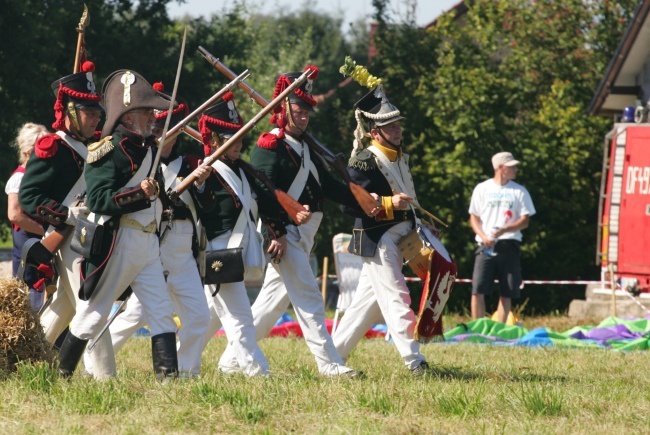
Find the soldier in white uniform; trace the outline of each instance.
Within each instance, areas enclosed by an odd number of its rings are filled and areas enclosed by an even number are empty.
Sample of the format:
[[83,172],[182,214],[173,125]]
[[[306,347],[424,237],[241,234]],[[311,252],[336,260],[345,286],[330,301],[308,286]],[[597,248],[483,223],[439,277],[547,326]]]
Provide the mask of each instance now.
[[[269,374],[269,364],[257,343],[250,303],[243,280],[222,283],[217,270],[210,270],[213,266],[212,256],[233,248],[243,248],[242,258],[246,273],[251,279],[262,279],[266,261],[263,251],[261,234],[256,229],[258,206],[261,214],[275,219],[279,218],[279,204],[268,190],[253,178],[250,166],[240,160],[242,139],[236,142],[213,164],[214,172],[207,182],[211,191],[216,191],[216,208],[201,211],[201,219],[205,226],[208,239],[206,273],[206,295],[210,304],[211,322],[205,337],[206,345],[223,323],[230,349],[234,351],[234,360],[226,352],[219,362],[219,369],[224,373],[241,373],[251,376]],[[199,127],[202,134],[206,155],[211,154],[243,126],[243,121],[236,108],[232,93],[227,93],[222,101],[206,110],[199,121]],[[306,211],[302,212],[305,222],[310,217],[310,213]],[[212,275],[219,283],[212,282]]]
[[[406,366],[414,376],[423,376],[429,368],[425,358],[420,352],[420,344],[413,338],[416,323],[415,314],[411,308],[411,297],[402,272],[403,260],[397,243],[413,229],[415,216],[410,204],[417,201],[415,190],[408,163],[408,156],[402,152],[402,132],[400,111],[389,102],[380,85],[355,104],[355,114],[358,124],[355,134],[355,149],[349,163],[348,172],[353,180],[378,196],[382,209],[376,216],[368,216],[358,207],[344,209],[344,211],[357,217],[349,251],[363,258],[363,266],[358,286],[352,301],[334,335],[334,344],[342,357],[346,358],[370,327],[382,314],[387,324],[388,330]],[[368,136],[371,140],[369,146],[364,149],[363,142]],[[368,132],[362,125],[368,122]]]

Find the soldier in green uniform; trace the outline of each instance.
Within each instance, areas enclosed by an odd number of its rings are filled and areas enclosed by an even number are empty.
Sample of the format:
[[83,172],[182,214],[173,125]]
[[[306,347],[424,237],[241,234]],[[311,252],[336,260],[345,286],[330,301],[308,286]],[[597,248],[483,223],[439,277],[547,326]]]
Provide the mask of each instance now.
[[[85,176],[87,184],[87,201],[90,211],[89,220],[103,225],[104,231],[99,253],[93,253],[83,260],[79,307],[70,327],[70,331],[62,345],[59,354],[59,371],[66,376],[72,375],[84,351],[87,341],[97,335],[105,323],[114,301],[130,286],[141,302],[151,330],[153,366],[157,379],[172,378],[178,376],[178,366],[176,346],[176,324],[173,318],[173,304],[166,286],[159,250],[157,231],[163,209],[158,195],[162,179],[157,170],[158,180],[149,178],[157,149],[152,131],[155,121],[154,109],[167,110],[170,101],[160,94],[138,73],[130,70],[118,70],[111,74],[104,83],[103,92],[108,117],[100,141],[90,146]],[[92,352],[93,366],[98,367],[98,357]],[[107,357],[114,359],[112,352]]]
[[[208,166],[199,166],[201,160],[196,156],[190,154],[182,156],[178,154],[177,137],[172,138],[168,137],[161,149],[161,167],[166,189],[160,193],[164,208],[160,230],[161,260],[165,270],[167,285],[182,326],[179,332],[178,359],[180,376],[191,377],[200,374],[201,356],[204,345],[204,336],[209,320],[208,304],[203,293],[203,286],[197,265],[199,254],[199,238],[200,224],[197,220],[199,207],[214,207],[215,194],[204,186],[200,192],[195,188],[191,188],[181,194],[173,203],[165,192],[176,187],[183,179],[191,174],[197,177],[197,182],[201,185],[213,170]],[[131,295],[124,311],[115,318],[109,329],[114,351],[117,353],[135,332],[146,325],[147,321],[142,304],[136,295]],[[171,116],[170,125],[175,125],[182,121],[189,113],[189,107],[184,99],[177,97]],[[153,131],[157,138],[161,137],[168,114],[168,110],[156,112],[156,121]],[[93,368],[90,354],[86,353],[84,357],[85,370],[96,375],[97,371]],[[153,83],[154,89],[171,98],[165,91],[162,82]]]
[[[215,169],[207,181],[211,191],[216,192],[217,206],[209,210],[202,210],[201,219],[206,228],[208,242],[207,251],[212,252],[232,248],[242,247],[244,263],[249,274],[254,271],[257,275],[252,279],[262,279],[265,262],[260,235],[256,228],[258,209],[262,216],[278,219],[280,210],[278,203],[269,191],[260,184],[247,172],[247,167],[240,158],[243,141],[239,139],[211,166]],[[269,365],[256,340],[250,303],[243,281],[220,284],[220,287],[205,285],[205,291],[210,307],[211,320],[205,336],[206,345],[223,323],[229,345],[236,350],[234,362],[225,353],[219,362],[219,369],[224,373],[243,373],[249,376],[268,375]],[[206,110],[199,122],[206,155],[211,154],[242,127],[244,123],[235,105],[233,94],[229,92],[224,96],[222,101]],[[309,216],[309,211],[301,212],[306,220]]]
[[[63,77],[51,84],[56,98],[54,107],[56,120],[52,125],[56,133],[45,135],[36,143],[34,151],[27,165],[25,174],[20,186],[19,201],[24,211],[42,223],[48,233],[65,225],[75,225],[78,215],[86,210],[79,206],[86,187],[85,181],[82,175],[87,157],[87,144],[95,136],[95,130],[101,119],[103,108],[100,104],[101,99],[96,90],[92,74],[95,68],[93,62],[84,62],[81,72]],[[80,256],[70,249],[70,237],[55,254],[55,265],[59,275],[58,290],[54,295],[51,303],[40,316],[46,339],[52,344],[68,326],[74,314],[79,286],[79,268]],[[46,264],[39,269],[47,271]]]
[[[313,215],[309,221],[297,227],[283,212],[282,218],[268,223],[272,239],[268,251],[274,259],[267,268],[263,286],[252,307],[257,339],[266,337],[276,322],[292,303],[306,341],[317,362],[319,373],[328,376],[357,376],[358,372],[344,365],[326,328],[322,296],[310,265],[309,258],[316,234],[323,216],[323,203],[325,199],[352,206],[357,203],[349,188],[326,170],[322,161],[301,138],[308,125],[310,116],[316,103],[312,95],[313,82],[319,73],[316,67],[308,66],[315,71],[306,82],[291,93],[270,120],[278,127],[261,136],[251,155],[251,164],[265,171],[275,186],[309,208]],[[277,76],[274,98],[303,73],[293,72]],[[226,351],[234,365],[234,351],[230,345]]]

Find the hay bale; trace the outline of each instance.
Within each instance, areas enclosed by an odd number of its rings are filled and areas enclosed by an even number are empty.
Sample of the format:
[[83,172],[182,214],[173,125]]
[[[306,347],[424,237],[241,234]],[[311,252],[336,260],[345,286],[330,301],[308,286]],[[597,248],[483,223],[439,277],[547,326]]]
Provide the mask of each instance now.
[[50,344],[46,340],[38,317],[32,309],[27,295],[28,289],[24,282],[12,278],[0,277],[0,378],[5,377],[16,371],[16,365],[20,362],[35,362],[44,361],[52,364],[55,359],[55,355]]

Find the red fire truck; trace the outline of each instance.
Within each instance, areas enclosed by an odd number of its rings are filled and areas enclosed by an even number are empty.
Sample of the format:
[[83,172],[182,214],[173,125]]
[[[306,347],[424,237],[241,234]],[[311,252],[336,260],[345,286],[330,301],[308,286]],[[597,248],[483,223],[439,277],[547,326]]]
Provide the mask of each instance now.
[[641,291],[650,293],[650,124],[617,123],[606,137],[599,209],[600,218],[598,235],[599,239],[597,258],[602,267],[603,279],[609,283],[612,272],[622,287],[634,292]]
[[650,292],[650,124],[647,119],[650,106],[650,45],[648,41],[650,34],[650,0],[642,0],[639,4],[599,85],[589,106],[589,113],[593,115],[608,116],[617,122],[605,138],[602,179],[600,193],[597,261],[602,267],[603,282],[611,282],[617,280],[623,288],[633,291]]

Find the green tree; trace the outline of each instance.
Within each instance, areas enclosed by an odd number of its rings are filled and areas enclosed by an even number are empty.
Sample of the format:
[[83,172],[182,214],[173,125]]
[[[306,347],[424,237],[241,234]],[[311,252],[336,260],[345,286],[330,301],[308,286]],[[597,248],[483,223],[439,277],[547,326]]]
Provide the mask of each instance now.
[[[377,42],[379,54],[374,70],[386,80],[388,95],[406,116],[407,149],[413,156],[414,173],[421,202],[451,224],[442,238],[456,259],[461,277],[471,277],[473,259],[473,234],[469,226],[467,211],[472,190],[477,183],[494,175],[489,159],[496,151],[509,150],[524,162],[517,181],[529,188],[538,212],[524,236],[523,263],[525,277],[532,279],[569,279],[598,277],[594,266],[598,194],[603,138],[611,121],[587,116],[586,108],[632,14],[637,2],[526,0],[469,1],[469,12],[457,20],[453,13],[440,18],[436,26],[423,30],[402,24],[382,27]],[[566,307],[569,300],[582,294],[582,289],[534,288],[522,295],[530,300],[529,309],[546,310]],[[458,284],[452,306],[467,305],[469,287]]]
[[[73,72],[77,39],[76,28],[83,12],[82,3],[68,0],[52,0],[47,2],[32,0],[6,0],[3,4],[0,20],[0,60],[5,66],[0,73],[0,105],[5,108],[5,116],[0,117],[0,140],[5,146],[0,149],[0,167],[3,186],[17,161],[14,151],[8,146],[15,137],[16,130],[25,122],[31,121],[43,124],[49,128],[54,120],[53,107],[55,97],[49,85],[55,80]],[[95,76],[98,87],[110,72],[119,68],[132,68],[148,78],[158,75],[174,77],[182,29],[175,28],[167,15],[166,6],[171,0],[147,0],[143,1],[107,0],[102,3],[89,3],[90,25],[86,30],[86,43],[89,58],[96,66]],[[6,212],[1,212],[0,217],[0,228],[6,229]],[[6,195],[1,195],[0,210],[6,210]]]
[[[351,135],[348,126],[352,114],[351,109],[356,94],[338,86],[345,79],[337,72],[346,55],[364,56],[367,51],[367,32],[363,30],[355,34],[366,39],[347,41],[341,31],[341,19],[315,12],[306,5],[297,12],[272,17],[252,13],[242,4],[235,5],[212,18],[207,28],[200,31],[203,36],[201,44],[215,56],[220,58],[236,74],[247,68],[251,71],[251,77],[246,81],[269,101],[272,97],[276,75],[292,71],[302,71],[309,63],[319,67],[319,74],[314,86],[314,93],[325,96],[310,121],[310,130],[316,138],[336,153],[349,154],[351,147]],[[335,233],[344,231],[349,232],[353,224],[353,218],[342,214],[336,205],[326,202],[325,218],[318,235],[316,252],[319,258],[331,254],[331,239]],[[254,103],[248,103],[242,91],[236,91],[238,106],[244,118],[249,119],[260,110]],[[273,128],[266,120],[262,120],[249,136],[250,145],[244,154],[248,154],[260,134]],[[211,76],[211,91],[215,91],[227,83],[227,79],[215,70]]]

